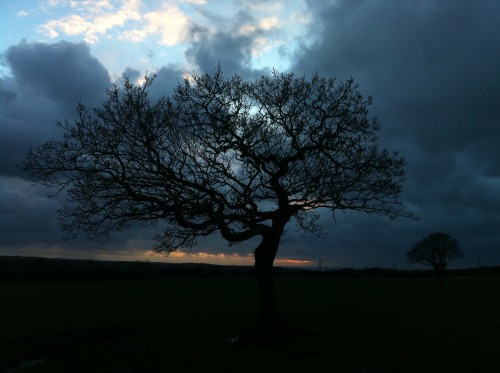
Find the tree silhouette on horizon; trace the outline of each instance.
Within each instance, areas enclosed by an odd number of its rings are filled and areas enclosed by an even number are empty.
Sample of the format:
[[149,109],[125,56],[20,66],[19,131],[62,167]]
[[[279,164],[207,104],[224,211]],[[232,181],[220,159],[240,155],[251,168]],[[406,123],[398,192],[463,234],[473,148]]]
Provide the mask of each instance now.
[[435,270],[437,282],[443,283],[445,270],[449,262],[453,259],[461,258],[463,257],[463,253],[459,246],[458,240],[448,234],[440,232],[436,232],[429,235],[421,241],[414,245],[414,247],[406,254],[410,264],[419,263],[424,265],[431,266]]

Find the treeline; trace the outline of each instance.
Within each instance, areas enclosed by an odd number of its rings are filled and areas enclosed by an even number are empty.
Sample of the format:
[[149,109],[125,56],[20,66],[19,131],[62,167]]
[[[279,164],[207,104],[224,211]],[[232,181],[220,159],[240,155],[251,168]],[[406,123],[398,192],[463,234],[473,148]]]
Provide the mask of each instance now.
[[136,261],[101,261],[89,259],[85,260],[73,259],[58,259],[35,257],[7,256],[0,256],[0,280],[28,281],[39,280],[48,281],[71,280],[101,280],[147,278],[190,277],[206,277],[225,276],[229,277],[251,275],[252,267],[221,266],[206,264],[178,264]]
[[[0,256],[0,281],[45,281],[78,280],[95,280],[187,277],[236,277],[253,275],[253,268],[249,266],[227,266],[204,264],[179,264],[137,261],[101,261],[93,260],[53,259],[37,257],[7,256]],[[372,277],[434,277],[434,270],[404,270],[377,268],[354,269],[348,268],[331,270],[327,269],[311,269],[276,267],[274,273],[278,276],[311,277],[345,277],[349,278]],[[500,267],[485,267],[446,271],[448,276],[468,276],[482,274],[500,274]]]

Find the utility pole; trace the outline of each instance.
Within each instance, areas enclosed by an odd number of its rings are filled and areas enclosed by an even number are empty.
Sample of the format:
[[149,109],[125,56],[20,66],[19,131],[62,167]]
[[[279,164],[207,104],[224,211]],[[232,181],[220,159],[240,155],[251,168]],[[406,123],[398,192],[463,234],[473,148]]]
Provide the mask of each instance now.
[[321,256],[318,260],[318,269],[320,273],[322,270],[322,261]]

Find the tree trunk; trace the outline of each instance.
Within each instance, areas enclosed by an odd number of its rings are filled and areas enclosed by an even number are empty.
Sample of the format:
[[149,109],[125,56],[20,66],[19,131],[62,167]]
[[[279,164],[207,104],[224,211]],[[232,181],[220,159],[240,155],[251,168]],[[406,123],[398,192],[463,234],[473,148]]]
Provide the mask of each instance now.
[[444,275],[445,268],[439,265],[434,265],[434,268],[436,273],[436,277],[437,283],[441,283],[441,284],[445,282]]
[[267,234],[263,239],[255,251],[255,263],[254,267],[259,293],[259,319],[268,319],[276,312],[275,298],[274,275],[274,261],[279,245],[279,236],[277,237],[273,234]]
[[283,231],[282,229],[273,229],[265,234],[261,242],[255,250],[254,254],[255,258],[254,270],[257,282],[259,298],[259,310],[257,319],[254,325],[246,335],[242,336],[243,341],[261,344],[268,344],[273,343],[281,337],[289,335],[289,326],[283,315],[279,311],[276,306],[275,301],[274,270],[273,264],[279,245],[280,238]]

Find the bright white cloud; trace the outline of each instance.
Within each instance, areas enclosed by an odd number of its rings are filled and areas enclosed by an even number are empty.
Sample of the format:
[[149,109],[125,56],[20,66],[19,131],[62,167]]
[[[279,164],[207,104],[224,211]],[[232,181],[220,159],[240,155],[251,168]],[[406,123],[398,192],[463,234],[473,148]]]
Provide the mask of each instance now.
[[[173,46],[183,40],[189,22],[187,17],[176,5],[167,4],[162,9],[140,14],[141,2],[138,0],[123,0],[120,5],[115,6],[108,0],[88,0],[86,1],[75,1],[64,4],[70,6],[73,13],[50,21],[40,26],[39,30],[54,39],[62,34],[72,36],[82,35],[86,42],[94,44],[103,36],[109,36],[109,32],[116,28],[125,29],[127,21],[134,21],[139,22],[139,26],[131,29],[121,31],[119,39],[124,41],[141,42],[152,36],[160,37],[158,43],[162,45]],[[54,0],[45,5],[53,7],[61,4],[58,0]]]
[[[58,20],[53,20],[41,26],[40,27],[40,31],[47,33],[50,38],[54,38],[58,37],[60,33],[72,36],[83,34],[89,35],[93,25],[78,15],[74,14],[69,16],[64,17]],[[92,38],[94,42],[96,37]],[[92,41],[88,40],[90,42]]]
[[181,2],[186,3],[188,3],[198,5],[202,5],[206,4],[206,0],[181,0]]
[[[257,11],[269,13],[274,13],[278,11],[281,11],[286,7],[283,1],[267,2],[256,2],[253,0],[241,0],[242,2],[246,7],[255,11]],[[298,4],[293,4],[296,5]]]
[[[73,1],[69,3],[74,13],[48,22],[40,26],[39,31],[46,34],[51,38],[55,38],[62,34],[73,36],[82,35],[85,41],[89,43],[95,43],[110,30],[116,27],[123,27],[127,21],[141,19],[139,8],[140,4],[139,0],[127,0],[122,2],[121,6],[117,9],[107,0],[101,0],[93,1],[90,0],[81,2]],[[54,6],[58,5],[57,0],[54,0],[48,4]]]
[[[260,31],[268,32],[274,30],[278,30],[280,25],[280,20],[276,17],[267,17],[259,20],[254,24],[244,25],[240,27],[239,32],[244,35],[250,35]],[[275,39],[277,38],[270,38],[265,36],[254,37],[254,41],[252,46],[251,51],[252,56],[259,56],[264,54],[280,44],[281,43]]]
[[121,39],[134,42],[140,42],[153,35],[158,35],[160,38],[159,44],[163,45],[172,46],[177,44],[182,41],[186,32],[189,22],[187,16],[181,12],[179,8],[175,6],[167,6],[162,10],[146,13],[143,17],[145,24],[142,28],[135,29],[123,32],[121,36]]
[[266,17],[268,18],[264,18],[259,21],[260,27],[264,30],[270,30],[277,27],[278,26],[280,22],[278,18],[276,17]]
[[256,24],[242,25],[239,30],[242,34],[246,35],[251,34],[259,30],[269,31],[270,30],[276,28],[279,24],[280,23],[278,18],[276,17],[267,17],[269,18],[264,18],[260,19]]
[[267,38],[263,37],[260,37],[255,39],[253,46],[251,50],[252,56],[258,56],[263,54],[270,50],[273,47],[274,43],[270,42],[271,41]]
[[137,9],[137,1],[130,1],[125,4],[125,6],[115,13],[109,13],[95,18],[94,23],[95,28],[96,32],[100,33],[104,33],[108,30],[116,26],[123,26],[127,20],[140,20],[141,17]]
[[[100,12],[104,10],[112,10],[114,7],[110,2],[109,0],[88,0],[84,1],[73,1],[72,3],[72,7],[76,7],[81,9],[84,10],[92,12]],[[127,6],[127,4],[124,5]]]

